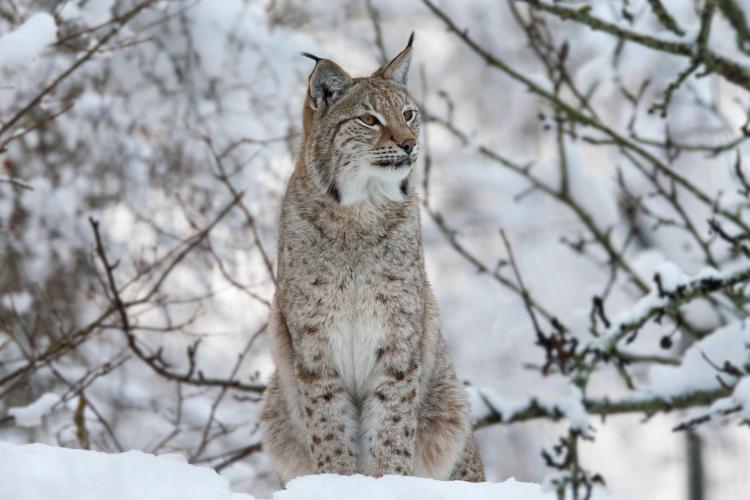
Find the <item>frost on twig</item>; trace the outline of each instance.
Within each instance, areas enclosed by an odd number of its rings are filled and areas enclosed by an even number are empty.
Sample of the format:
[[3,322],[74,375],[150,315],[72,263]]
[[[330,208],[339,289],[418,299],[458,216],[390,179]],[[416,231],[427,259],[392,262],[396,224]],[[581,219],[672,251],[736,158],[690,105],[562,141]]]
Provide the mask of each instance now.
[[[495,424],[509,424],[539,419],[559,420],[585,414],[599,416],[603,418],[612,415],[639,413],[648,416],[658,413],[668,413],[695,407],[707,406],[727,395],[731,392],[724,388],[709,390],[695,390],[668,397],[641,394],[618,398],[583,398],[577,403],[569,401],[551,400],[532,398],[515,402],[502,401],[492,390],[471,388],[470,399],[474,404],[472,407],[475,429]],[[569,408],[577,408],[572,414]]]
[[18,188],[26,190],[33,191],[33,186],[24,181],[16,178],[10,177],[0,177],[0,183],[6,183]]

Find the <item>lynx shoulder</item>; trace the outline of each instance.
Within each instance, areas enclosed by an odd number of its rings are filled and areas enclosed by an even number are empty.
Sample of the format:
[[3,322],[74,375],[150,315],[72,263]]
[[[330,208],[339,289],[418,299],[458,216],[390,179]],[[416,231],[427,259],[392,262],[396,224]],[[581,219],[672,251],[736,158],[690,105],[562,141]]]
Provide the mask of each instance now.
[[484,480],[484,471],[471,430],[466,395],[457,379],[439,327],[436,304],[425,274],[417,198],[411,185],[412,171],[419,152],[420,112],[405,86],[412,54],[413,34],[405,50],[369,77],[353,78],[335,62],[306,54],[315,61],[304,100],[302,145],[282,205],[278,246],[278,287],[271,316],[272,352],[276,368],[264,395],[261,419],[264,445],[283,483],[299,475],[320,473],[384,475],[391,474],[415,475],[440,479]]

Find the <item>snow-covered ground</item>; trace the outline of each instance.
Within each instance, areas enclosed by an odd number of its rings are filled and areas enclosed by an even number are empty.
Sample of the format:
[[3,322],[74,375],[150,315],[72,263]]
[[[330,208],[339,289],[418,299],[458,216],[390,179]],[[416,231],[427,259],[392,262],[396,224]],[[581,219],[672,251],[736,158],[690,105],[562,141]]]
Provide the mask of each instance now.
[[[188,465],[182,457],[177,455],[155,456],[137,451],[115,454],[53,447],[40,444],[18,445],[0,442],[0,500],[252,500],[253,496],[230,491],[229,482],[210,468]],[[285,490],[274,493],[273,500],[443,500],[465,499],[486,500],[552,500],[556,497],[550,492],[544,492],[540,485],[520,482],[510,479],[500,483],[443,482],[421,478],[390,476],[377,479],[363,476],[349,476],[322,475],[302,477],[292,481]]]
[[0,500],[236,500],[252,500],[251,496],[231,493],[228,481],[210,468],[190,466],[181,456],[171,455],[158,457],[137,451],[115,454],[55,447],[40,444],[16,445],[0,442]]

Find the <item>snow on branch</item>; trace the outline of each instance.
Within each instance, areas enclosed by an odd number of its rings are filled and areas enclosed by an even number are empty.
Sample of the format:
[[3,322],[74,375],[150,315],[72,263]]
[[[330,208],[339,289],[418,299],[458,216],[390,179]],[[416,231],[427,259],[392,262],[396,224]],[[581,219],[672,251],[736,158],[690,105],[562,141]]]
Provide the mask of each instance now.
[[[637,396],[618,398],[585,398],[580,401],[587,414],[604,417],[617,414],[639,413],[649,416],[659,413],[667,413],[699,406],[706,406],[732,393],[730,389],[721,388],[712,390],[698,390],[671,397],[652,396],[652,397]],[[565,418],[570,420],[571,414],[565,410],[571,405],[562,404],[558,401],[546,401],[533,397],[525,401],[516,403],[508,403],[497,397],[493,390],[472,388],[470,392],[472,402],[481,404],[472,408],[475,429],[495,424],[509,424],[538,419],[559,420]]]
[[57,26],[54,19],[49,13],[41,12],[30,16],[25,22],[12,31],[0,36],[0,70],[29,63],[40,56],[43,50],[55,42]]
[[[639,44],[652,49],[684,57],[690,58],[694,63],[703,65],[707,71],[719,74],[726,79],[750,91],[750,76],[746,67],[717,53],[706,46],[715,7],[715,1],[705,2],[705,10],[702,16],[700,30],[695,41],[685,42],[680,42],[659,38],[630,30],[595,16],[591,14],[591,6],[585,6],[577,8],[563,6],[558,3],[549,3],[538,0],[524,0],[531,8],[551,14],[563,20],[572,21],[587,26],[593,30],[605,32],[625,40]],[[662,15],[661,19],[666,20],[666,16]]]
[[622,312],[617,316],[609,327],[603,339],[595,341],[589,346],[593,349],[609,352],[624,338],[635,334],[651,319],[658,319],[666,313],[677,310],[680,306],[698,298],[707,296],[715,292],[732,288],[750,281],[750,268],[745,268],[732,272],[722,272],[708,269],[691,278],[687,278],[672,264],[664,264],[654,276],[655,287],[650,293],[639,300],[632,308]]
[[692,429],[702,424],[713,421],[719,421],[731,415],[739,413],[744,424],[750,425],[750,376],[746,376],[739,381],[734,388],[730,396],[720,399],[715,400],[710,406],[709,410],[683,419],[673,430],[680,431]]
[[[116,18],[112,20],[113,28],[106,33],[81,56],[55,77],[9,118],[3,121],[0,127],[0,138],[21,120],[30,115],[42,102],[44,98],[52,93],[84,64],[89,61],[132,20],[141,12],[154,4],[156,0],[144,0]],[[15,64],[19,55],[24,59],[35,57],[47,46],[56,40],[54,19],[47,14],[38,14],[33,16],[16,31],[0,38],[0,70],[6,62]],[[26,134],[30,129],[25,128],[10,134],[9,138],[3,139],[0,143],[0,148],[7,146],[10,141]],[[34,125],[31,129],[38,127],[42,123],[52,120],[72,107],[69,103],[60,110]],[[27,47],[25,52],[18,52],[19,45]],[[14,54],[12,58],[7,54]]]
[[[430,0],[422,0],[425,5],[473,52],[491,67],[505,74],[526,87],[533,93],[545,100],[555,107],[559,115],[558,120],[563,118],[585,127],[591,127],[605,137],[585,137],[586,141],[595,144],[616,146],[634,154],[653,167],[672,182],[694,195],[703,203],[713,208],[717,214],[746,231],[750,231],[750,227],[739,214],[722,206],[699,186],[665,162],[657,155],[644,146],[644,142],[635,136],[629,137],[617,130],[617,126],[604,122],[588,105],[580,106],[563,98],[552,83],[530,77],[500,58],[469,35],[468,30],[460,27],[452,17]],[[579,89],[568,80],[572,93],[580,95]],[[564,60],[556,61],[560,71],[564,71]],[[638,96],[631,96],[630,99],[637,104]],[[750,76],[746,76],[750,86]]]
[[[748,333],[744,323],[734,323],[715,332],[690,348],[679,366],[657,366],[654,378],[659,382],[627,397],[617,398],[581,397],[580,392],[556,401],[545,401],[533,396],[524,401],[509,403],[491,390],[474,388],[470,390],[476,428],[499,423],[512,423],[535,419],[570,419],[572,429],[585,429],[587,425],[585,414],[604,416],[627,413],[641,413],[647,416],[715,404],[723,398],[733,397],[733,404],[729,407],[724,404],[711,410],[723,414],[741,411],[750,405],[736,403],[739,398],[744,401],[745,385],[735,384],[737,380],[746,374],[742,367],[750,357],[741,350],[732,350],[734,345],[742,345]],[[576,385],[584,386],[600,361],[619,359],[618,345],[623,339],[633,338],[648,321],[656,319],[688,302],[750,281],[750,269],[745,268],[732,272],[704,271],[693,277],[684,276],[673,264],[663,264],[654,276],[655,288],[631,308],[622,312],[611,323],[607,318],[603,318],[609,325],[605,335],[592,341],[578,352],[576,344],[574,351],[553,360],[569,366],[560,370],[570,371]],[[704,416],[686,426],[677,426],[680,430],[710,419]],[[719,358],[719,365],[711,361],[711,356]],[[720,378],[722,373],[734,383]]]

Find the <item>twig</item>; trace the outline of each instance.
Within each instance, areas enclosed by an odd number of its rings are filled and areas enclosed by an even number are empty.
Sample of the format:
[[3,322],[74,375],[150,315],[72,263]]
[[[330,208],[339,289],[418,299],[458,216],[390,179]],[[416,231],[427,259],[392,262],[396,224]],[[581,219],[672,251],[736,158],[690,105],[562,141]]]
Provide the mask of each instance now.
[[507,252],[509,261],[519,288],[520,288],[520,294],[523,300],[524,305],[532,323],[538,339],[545,337],[545,335],[536,317],[531,296],[522,278],[521,274],[514,257],[511,246],[504,231],[501,228],[500,234]]
[[652,10],[662,26],[663,26],[674,33],[680,36],[684,36],[685,34],[684,30],[680,27],[674,18],[662,4],[660,0],[648,0]]
[[0,177],[0,183],[7,183],[19,188],[26,190],[32,191],[35,189],[31,185],[19,179],[11,177]]
[[387,53],[383,41],[381,25],[380,20],[380,16],[377,10],[374,6],[371,0],[365,0],[369,16],[373,25],[373,28],[375,36],[375,44],[378,50],[379,61],[381,65],[385,65],[388,61]]
[[681,431],[691,430],[700,425],[709,422],[717,417],[725,417],[743,410],[742,405],[735,405],[728,408],[724,408],[717,411],[710,411],[682,422],[672,429],[674,432]]

